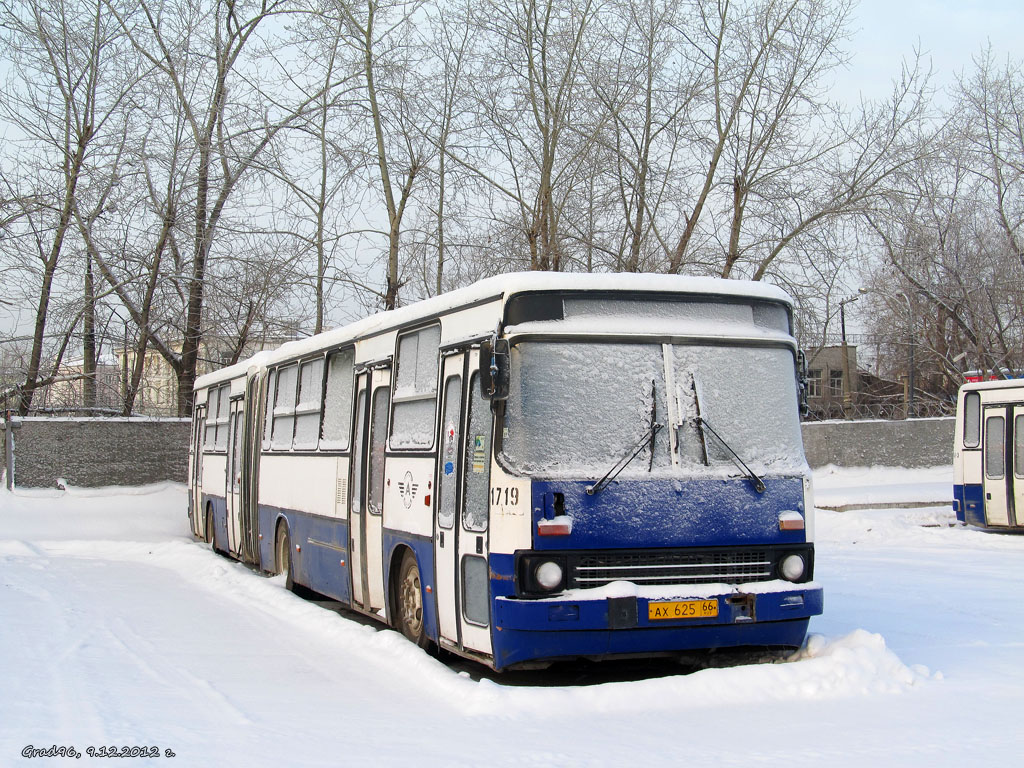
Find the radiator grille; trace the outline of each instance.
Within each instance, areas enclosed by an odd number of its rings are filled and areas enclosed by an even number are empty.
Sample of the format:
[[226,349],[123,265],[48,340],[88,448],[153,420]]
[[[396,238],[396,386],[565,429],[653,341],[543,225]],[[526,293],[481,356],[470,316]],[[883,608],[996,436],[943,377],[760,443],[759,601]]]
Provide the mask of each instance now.
[[640,585],[663,585],[725,583],[744,583],[770,580],[774,578],[772,557],[768,550],[744,550],[729,551],[672,552],[630,552],[626,553],[606,552],[582,554],[573,558],[570,567],[570,586],[581,588],[599,587],[615,581],[628,581]]

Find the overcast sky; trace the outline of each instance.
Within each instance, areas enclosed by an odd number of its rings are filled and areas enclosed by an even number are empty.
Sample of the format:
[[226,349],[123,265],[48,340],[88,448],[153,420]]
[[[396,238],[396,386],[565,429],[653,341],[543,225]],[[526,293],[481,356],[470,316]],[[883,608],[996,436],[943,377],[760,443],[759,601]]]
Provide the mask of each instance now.
[[856,101],[859,93],[872,99],[886,95],[893,79],[899,75],[902,59],[911,57],[915,46],[919,45],[927,61],[929,56],[935,73],[935,85],[946,86],[955,82],[955,75],[972,68],[972,57],[990,41],[998,60],[1003,60],[1008,55],[1016,59],[1022,58],[1024,47],[1020,42],[1024,27],[1024,1],[1013,0],[860,0],[853,12],[851,27],[854,34],[848,48],[853,56],[850,69],[837,77],[837,95],[847,102]]
[[[956,75],[972,67],[972,58],[982,47],[990,42],[998,59],[1024,59],[1024,45],[1020,41],[1024,25],[1024,0],[861,0],[854,9],[851,24],[852,38],[847,45],[852,57],[849,69],[837,74],[834,97],[850,104],[855,103],[860,95],[874,99],[886,96],[894,78],[899,76],[902,59],[911,57],[918,44],[935,71],[934,84],[942,88],[954,84]],[[0,330],[9,330],[16,316],[11,308],[0,305]],[[21,319],[26,328],[32,313],[31,307],[23,311]]]

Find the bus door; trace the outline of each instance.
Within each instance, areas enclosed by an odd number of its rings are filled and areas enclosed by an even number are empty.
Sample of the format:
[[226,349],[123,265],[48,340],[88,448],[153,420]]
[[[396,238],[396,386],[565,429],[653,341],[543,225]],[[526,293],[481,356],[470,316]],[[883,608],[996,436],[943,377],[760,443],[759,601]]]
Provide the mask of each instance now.
[[437,489],[435,508],[434,546],[435,550],[435,589],[440,639],[455,647],[459,645],[456,579],[456,524],[459,490],[459,480],[462,476],[463,397],[465,356],[463,351],[446,356],[443,361],[442,384],[442,415],[440,425]]
[[[478,351],[447,356],[444,367],[444,393],[440,448],[437,514],[435,537],[436,584],[440,634],[447,644],[482,653],[491,653],[488,543],[489,483],[492,425],[491,404],[480,395],[477,372]],[[464,369],[471,372],[468,377],[463,374]]]
[[243,562],[259,564],[259,548],[258,544],[259,528],[257,489],[258,470],[262,435],[262,420],[255,415],[262,412],[260,377],[253,375],[248,378],[242,416],[241,443],[241,482],[240,513],[241,528],[240,555]]
[[205,531],[201,530],[201,525],[205,524],[205,518],[202,512],[202,474],[203,448],[206,420],[206,406],[198,406],[190,448],[190,473],[189,478],[191,494],[189,515],[192,531],[197,535],[204,535]]
[[1024,405],[1013,406],[1013,416],[1011,440],[1012,452],[1012,460],[1011,465],[1007,470],[1012,479],[1014,520],[1015,524],[1019,526],[1024,523],[1016,513],[1017,509],[1024,511]]
[[383,609],[385,598],[383,576],[382,511],[385,452],[390,401],[390,367],[382,367],[360,373],[357,378],[356,393],[356,418],[351,487],[350,540],[353,604],[367,611],[375,612]]
[[1008,422],[1008,408],[1004,406],[984,407],[983,436],[983,489],[985,501],[985,516],[987,525],[1004,526],[1013,524],[1012,468],[1007,467],[1008,446],[1014,441],[1007,439],[1010,429]]
[[228,550],[233,553],[238,553],[240,549],[241,524],[240,526],[242,476],[243,409],[244,402],[240,397],[231,401],[229,413],[228,454],[226,461],[226,494]]

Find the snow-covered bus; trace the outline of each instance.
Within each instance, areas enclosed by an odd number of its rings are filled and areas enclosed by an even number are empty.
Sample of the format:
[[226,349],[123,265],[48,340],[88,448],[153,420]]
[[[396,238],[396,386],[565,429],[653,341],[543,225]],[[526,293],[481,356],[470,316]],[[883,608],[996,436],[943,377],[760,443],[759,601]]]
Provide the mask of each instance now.
[[421,646],[436,646],[497,668],[538,666],[559,658],[665,654],[721,647],[798,647],[804,639],[809,618],[822,610],[822,588],[812,580],[814,557],[810,481],[799,428],[799,374],[790,300],[780,289],[758,283],[666,276],[533,273],[501,276],[266,352],[197,380],[190,462],[192,532],[228,554],[387,623]]
[[966,382],[959,390],[954,435],[954,471],[953,506],[958,520],[977,527],[1008,530],[1024,530],[1024,379]]

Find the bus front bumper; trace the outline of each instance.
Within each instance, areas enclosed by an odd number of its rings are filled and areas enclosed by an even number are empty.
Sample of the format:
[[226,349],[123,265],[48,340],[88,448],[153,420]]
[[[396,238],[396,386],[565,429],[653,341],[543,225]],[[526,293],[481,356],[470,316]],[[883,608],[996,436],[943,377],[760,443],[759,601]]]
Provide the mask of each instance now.
[[[563,597],[535,600],[501,597],[495,598],[493,621],[494,662],[498,668],[543,659],[661,653],[742,646],[799,647],[805,638],[809,617],[823,613],[823,590],[816,582],[798,584],[772,582],[722,591],[716,594],[681,595],[668,598],[631,595],[582,599],[578,592]],[[692,601],[717,602],[717,616],[684,618],[655,618],[661,606]]]

